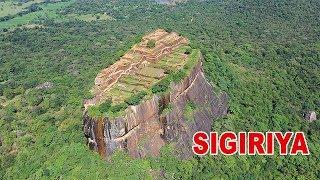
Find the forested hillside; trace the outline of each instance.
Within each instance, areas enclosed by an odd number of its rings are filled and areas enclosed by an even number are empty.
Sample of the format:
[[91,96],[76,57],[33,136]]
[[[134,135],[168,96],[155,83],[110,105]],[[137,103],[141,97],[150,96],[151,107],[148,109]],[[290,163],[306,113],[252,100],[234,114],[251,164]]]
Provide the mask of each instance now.
[[[159,4],[146,0],[127,0],[107,1],[97,0],[95,1],[70,1],[51,11],[55,16],[48,15],[31,19],[29,23],[39,25],[33,28],[13,26],[1,26],[0,41],[0,179],[77,178],[83,179],[110,178],[144,178],[161,177],[169,179],[186,178],[208,179],[213,177],[251,179],[255,178],[308,179],[320,179],[320,120],[310,123],[303,119],[303,114],[311,109],[320,115],[320,2],[316,0],[242,0],[236,1],[224,0],[191,1],[171,6]],[[222,155],[198,157],[186,160],[177,158],[171,146],[163,148],[161,156],[141,159],[132,159],[124,152],[118,152],[106,161],[86,146],[82,128],[83,99],[93,96],[89,92],[93,85],[94,79],[99,71],[114,62],[139,40],[142,35],[158,28],[162,28],[179,32],[190,40],[193,48],[199,48],[205,56],[204,64],[207,77],[220,89],[227,92],[230,97],[228,117],[212,122],[213,130],[219,132],[228,131],[302,131],[306,133],[311,155],[307,156],[226,156]],[[65,20],[58,18],[71,17],[82,17]],[[102,16],[106,16],[105,20],[99,20]],[[95,20],[87,20],[93,16]]]

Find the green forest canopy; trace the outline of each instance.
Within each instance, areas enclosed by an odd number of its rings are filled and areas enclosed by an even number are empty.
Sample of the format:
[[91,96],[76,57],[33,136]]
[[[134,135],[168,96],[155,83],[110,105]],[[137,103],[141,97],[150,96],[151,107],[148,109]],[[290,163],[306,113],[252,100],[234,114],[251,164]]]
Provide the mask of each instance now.
[[[225,0],[203,1],[191,1],[173,6],[160,5],[146,0],[136,0],[102,1],[76,1],[66,5],[55,11],[59,16],[47,16],[33,19],[31,23],[42,24],[42,28],[17,28],[2,33],[0,37],[0,136],[1,140],[0,153],[0,179],[49,178],[79,178],[83,179],[124,177],[136,179],[162,175],[168,179],[183,178],[243,178],[276,178],[291,179],[295,177],[306,179],[320,179],[320,121],[308,123],[303,119],[303,113],[312,109],[319,114],[320,52],[320,20],[320,3],[316,0],[304,0],[300,1],[284,0],[279,1],[247,0],[233,1]],[[130,159],[125,152],[117,152],[107,163],[85,145],[82,129],[83,99],[92,96],[88,93],[92,86],[97,72],[114,62],[146,33],[160,27],[179,32],[190,40],[193,48],[201,49],[205,59],[204,66],[207,76],[218,88],[227,92],[230,97],[230,116],[212,122],[212,126],[215,131],[304,131],[307,136],[311,156],[215,156],[195,157],[189,160],[181,160],[171,153],[172,146],[165,147],[158,158]],[[67,15],[106,14],[114,19],[109,21],[82,21],[77,19],[69,21],[57,21],[57,17]],[[45,82],[54,84],[50,89],[39,89],[35,87]]]

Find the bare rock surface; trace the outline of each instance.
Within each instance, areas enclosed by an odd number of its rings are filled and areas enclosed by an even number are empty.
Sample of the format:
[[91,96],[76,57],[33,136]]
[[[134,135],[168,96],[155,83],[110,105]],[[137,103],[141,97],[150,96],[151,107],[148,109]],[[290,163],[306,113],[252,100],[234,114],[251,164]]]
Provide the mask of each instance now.
[[[134,106],[129,106],[125,111],[123,116],[116,118],[91,119],[85,112],[83,121],[84,129],[84,133],[88,140],[88,145],[104,157],[111,155],[115,150],[120,149],[125,150],[130,156],[135,157],[157,156],[160,152],[160,148],[167,143],[173,144],[178,151],[181,157],[186,158],[192,156],[192,140],[193,134],[197,131],[204,131],[208,133],[211,131],[211,127],[214,120],[227,114],[227,105],[228,97],[226,93],[218,93],[210,83],[206,79],[202,67],[202,61],[200,58],[198,63],[193,69],[191,73],[179,83],[171,85],[171,91],[164,95],[154,95],[151,99]],[[192,108],[186,108],[192,104]]]
[[46,89],[44,90],[49,89],[53,88],[54,84],[51,82],[47,82],[40,84],[37,86],[36,85],[36,89]]
[[317,120],[316,113],[315,111],[309,111],[309,112],[305,114],[305,119],[310,122]]

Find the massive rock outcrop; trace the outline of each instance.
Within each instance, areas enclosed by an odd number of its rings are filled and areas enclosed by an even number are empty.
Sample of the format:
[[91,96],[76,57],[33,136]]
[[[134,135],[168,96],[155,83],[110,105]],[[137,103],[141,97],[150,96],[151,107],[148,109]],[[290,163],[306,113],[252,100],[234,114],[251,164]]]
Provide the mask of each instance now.
[[[125,115],[117,118],[112,118],[92,119],[86,113],[84,116],[84,134],[88,139],[88,143],[91,148],[97,151],[104,157],[111,154],[118,149],[122,149],[128,152],[132,157],[142,157],[150,155],[158,155],[161,147],[166,143],[171,143],[176,146],[183,157],[187,157],[192,155],[191,147],[193,134],[197,131],[201,131],[210,132],[213,120],[227,114],[227,102],[228,96],[224,93],[216,93],[213,87],[206,79],[203,72],[201,58],[198,64],[194,68],[189,76],[183,79],[182,83],[172,84],[170,93],[162,96],[154,95],[153,98],[135,106],[129,106],[125,111]],[[185,112],[188,106],[194,106],[188,109],[192,112]]]
[[[180,156],[189,158],[192,154],[192,140],[193,134],[197,131],[201,131],[210,132],[213,120],[227,114],[227,105],[228,97],[226,93],[217,92],[211,84],[206,79],[202,65],[202,56],[200,55],[194,65],[186,76],[178,83],[171,83],[168,93],[157,94],[135,106],[130,106],[124,110],[123,115],[111,118],[109,117],[93,118],[88,115],[87,111],[84,112],[84,118],[83,122],[84,128],[84,133],[88,141],[90,148],[98,152],[101,156],[105,157],[112,154],[116,150],[121,149],[126,151],[133,157],[155,156],[159,154],[161,147],[168,143],[173,144],[178,150]],[[89,106],[92,101],[86,101],[85,107]]]

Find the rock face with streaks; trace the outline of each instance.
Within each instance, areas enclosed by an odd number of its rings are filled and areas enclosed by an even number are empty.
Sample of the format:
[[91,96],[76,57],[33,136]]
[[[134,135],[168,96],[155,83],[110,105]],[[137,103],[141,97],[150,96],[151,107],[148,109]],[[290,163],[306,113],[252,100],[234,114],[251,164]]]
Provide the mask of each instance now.
[[[155,156],[159,154],[161,147],[168,143],[173,144],[179,153],[181,157],[189,157],[193,154],[191,149],[193,134],[197,131],[201,131],[210,132],[213,120],[226,115],[228,98],[226,94],[218,92],[214,88],[206,79],[202,66],[203,58],[199,50],[192,49],[188,44],[188,40],[177,33],[159,29],[143,37],[141,43],[134,46],[118,61],[100,72],[95,79],[95,85],[93,89],[94,94],[94,98],[89,100],[84,101],[85,110],[83,123],[84,127],[84,133],[88,141],[88,146],[98,152],[101,156],[106,157],[112,154],[116,150],[121,149],[126,151],[133,157]],[[99,105],[109,99],[114,104],[126,102],[126,98],[134,96],[139,91],[149,92],[149,96],[143,99],[135,105],[128,106],[122,114],[112,118],[106,113],[104,117],[96,118],[90,118],[88,108]],[[183,76],[179,76],[177,83],[171,83],[167,91],[160,93],[150,91],[154,85],[182,70],[185,70]],[[155,45],[149,47],[150,42]]]
[[212,85],[206,79],[203,72],[201,59],[199,59],[199,63],[195,66],[190,75],[185,78],[179,83],[171,85],[171,92],[162,96],[156,95],[151,99],[134,106],[130,106],[125,110],[125,114],[121,117],[115,118],[105,118],[97,120],[91,118],[85,113],[83,122],[84,126],[84,133],[88,140],[88,143],[91,148],[97,151],[104,157],[108,156],[118,149],[122,149],[128,152],[133,157],[155,156],[159,154],[161,147],[167,143],[173,143],[182,157],[190,157],[192,153],[191,147],[193,134],[197,131],[204,131],[208,133],[211,131],[211,126],[214,119],[227,115],[227,105],[228,97],[226,93],[216,93]]

